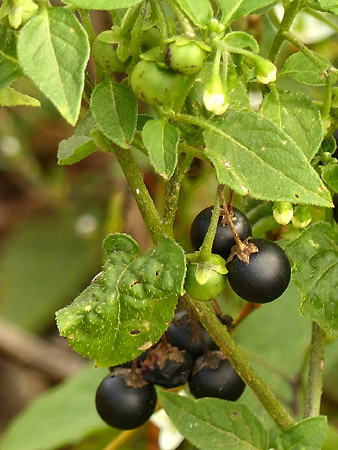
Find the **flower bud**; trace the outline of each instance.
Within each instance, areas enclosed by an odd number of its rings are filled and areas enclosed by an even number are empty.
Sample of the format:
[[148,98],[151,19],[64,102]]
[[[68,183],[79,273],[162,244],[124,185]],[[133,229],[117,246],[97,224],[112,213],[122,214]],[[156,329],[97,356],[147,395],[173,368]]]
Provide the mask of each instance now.
[[222,115],[227,109],[229,105],[229,101],[227,92],[224,88],[219,75],[213,77],[207,85],[205,92],[204,90],[203,99],[204,105],[206,109],[216,115]]
[[311,213],[308,206],[304,205],[301,205],[296,208],[292,219],[292,223],[295,228],[302,229],[306,228],[310,223],[311,223],[312,219]]
[[293,217],[293,208],[291,203],[287,202],[278,202],[274,205],[273,212],[273,216],[277,223],[281,225],[286,225],[290,222]]
[[272,62],[257,55],[252,54],[252,56],[248,59],[253,66],[256,77],[258,81],[264,84],[267,84],[276,80],[277,72],[277,68]]
[[21,26],[25,24],[31,17],[37,13],[38,9],[38,5],[32,0],[5,0],[2,4],[0,10],[0,18],[9,24],[12,28],[17,29]]

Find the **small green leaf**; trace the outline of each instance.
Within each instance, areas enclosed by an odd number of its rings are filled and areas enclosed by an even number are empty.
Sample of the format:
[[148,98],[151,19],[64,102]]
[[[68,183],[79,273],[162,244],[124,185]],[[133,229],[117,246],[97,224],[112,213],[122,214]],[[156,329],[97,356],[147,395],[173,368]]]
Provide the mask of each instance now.
[[41,107],[39,100],[29,96],[17,91],[12,88],[8,87],[0,90],[0,105],[3,106],[13,107],[16,106],[22,106]]
[[58,7],[49,8],[43,7],[21,30],[18,43],[18,55],[19,61],[25,73],[53,103],[60,113],[71,125],[75,125],[79,114],[84,83],[84,72],[89,56],[89,45],[87,34],[74,14],[66,9]]
[[323,10],[334,13],[337,15],[338,15],[338,5],[336,0],[319,0],[319,3]]
[[65,4],[66,3],[70,4],[82,9],[105,10],[109,10],[125,8],[139,3],[142,1],[140,0],[65,0]]
[[53,450],[57,448],[63,448],[79,442],[95,432],[103,430],[107,427],[97,413],[94,400],[97,387],[106,374],[106,370],[90,367],[72,377],[39,397],[15,418],[3,434],[1,445],[2,450],[16,450],[20,449],[31,450]]
[[189,0],[178,0],[178,3],[182,9],[196,26],[201,27],[206,26],[213,16],[212,8],[209,0],[195,0],[192,2]]
[[110,252],[102,271],[97,275],[89,286],[68,306],[56,312],[57,324],[61,335],[67,338],[72,348],[84,356],[95,360],[99,366],[109,366],[112,352],[114,351],[114,344],[120,321],[120,311],[119,292],[117,286],[118,279],[125,268],[139,253],[139,247],[135,241],[133,247],[130,246],[130,237],[122,234],[116,234],[114,238],[116,245],[115,252],[112,245],[108,243]]
[[300,310],[302,314],[310,318],[317,323],[330,334],[338,338],[338,249],[337,245],[338,237],[336,230],[330,224],[323,222],[318,222],[305,229],[298,238],[288,244],[285,249],[292,263],[292,269],[293,279],[301,291],[302,299]]
[[16,79],[22,76],[22,72],[20,68],[19,64],[17,60],[16,49],[16,36],[14,31],[0,24],[0,88],[1,90],[7,87]]
[[200,450],[222,450],[226,449],[243,450],[267,449],[268,445],[268,438],[266,430],[252,412],[243,404],[212,398],[204,398],[197,400],[184,397],[161,389],[158,391],[160,401],[166,412],[181,434]]
[[144,144],[148,151],[148,155],[151,163],[157,173],[161,175],[164,179],[169,180],[172,176],[176,167],[178,156],[177,150],[179,139],[179,133],[176,127],[169,124],[164,120],[150,120],[145,125],[142,132],[142,137]]
[[314,417],[308,418],[285,430],[279,435],[276,442],[277,450],[321,450],[326,438],[327,430],[327,418],[323,416]]
[[121,147],[127,149],[130,147],[136,128],[137,122],[137,101],[132,91],[128,88],[111,80],[108,80],[96,86],[93,92],[91,100],[91,110],[94,118],[99,128],[106,137]]
[[[326,84],[324,73],[324,71],[333,66],[326,58],[312,51],[313,56],[318,61],[317,65],[301,52],[299,52],[290,56],[286,61],[281,71],[279,71],[279,76],[289,76],[297,81],[308,85],[323,86]],[[336,74],[331,74],[331,81],[334,82],[338,79]]]
[[222,15],[221,22],[226,25],[229,24],[236,19],[246,16],[252,12],[258,9],[264,8],[276,4],[276,0],[230,0],[218,0],[218,2],[222,11]]
[[173,240],[163,237],[154,249],[149,250],[142,256],[133,261],[124,272],[118,282],[118,288],[120,295],[120,324],[117,332],[114,351],[112,355],[111,365],[115,365],[132,359],[158,341],[168,326],[174,314],[178,297],[182,293],[185,274],[185,260],[183,251]]
[[242,49],[249,48],[255,53],[259,53],[259,46],[255,38],[249,34],[245,32],[237,31],[236,31],[228,33],[222,40],[222,43],[226,45]]
[[315,107],[311,100],[306,94],[296,91],[284,91],[276,89],[265,96],[260,108],[260,112],[262,116],[273,121],[276,125],[287,133],[304,153],[308,160],[311,160],[318,150],[323,138],[323,127],[319,109]]
[[321,166],[321,174],[322,178],[327,185],[335,192],[338,192],[338,164],[328,164],[330,165]]
[[90,114],[87,114],[79,123],[73,135],[70,138],[60,141],[57,156],[59,165],[70,165],[75,163],[83,159],[92,153],[96,150],[96,146],[93,141],[90,135],[91,129],[95,126],[95,122]]
[[251,111],[237,111],[229,110],[223,119],[215,123],[213,129],[208,128],[205,132],[205,140],[206,146],[205,153],[214,165],[219,182],[227,185],[241,195],[250,194],[253,198],[275,201],[288,201],[292,203],[314,204],[331,208],[331,197],[318,175],[311,166],[302,151],[297,147],[292,139],[272,122]]

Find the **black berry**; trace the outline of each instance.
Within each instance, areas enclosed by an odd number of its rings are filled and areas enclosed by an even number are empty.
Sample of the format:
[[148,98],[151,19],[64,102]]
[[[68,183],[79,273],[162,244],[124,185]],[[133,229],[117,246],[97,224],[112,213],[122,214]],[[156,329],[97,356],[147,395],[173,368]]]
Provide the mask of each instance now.
[[190,319],[188,313],[185,311],[178,311],[175,315],[169,327],[166,332],[167,341],[173,346],[186,350],[194,356],[195,358],[203,354],[205,349],[216,350],[217,346],[211,338],[208,332],[200,324],[197,319],[194,321]]
[[250,255],[249,263],[243,262],[236,256],[227,264],[229,282],[233,290],[242,298],[247,301],[257,303],[265,303],[273,301],[281,295],[286,289],[289,283],[291,275],[291,269],[289,260],[284,251],[274,242],[264,239],[257,238],[249,241],[256,245],[259,251]]
[[147,383],[142,379],[141,375],[133,376],[129,370],[118,368],[104,379],[99,386],[96,393],[96,408],[98,413],[107,424],[115,428],[127,430],[136,428],[144,424],[154,412],[156,404],[157,398],[156,392],[153,385]]
[[142,369],[141,369],[143,378],[150,383],[158,385],[167,388],[172,388],[180,386],[186,383],[191,372],[194,360],[191,354],[185,350],[181,350],[166,343],[165,343],[150,351],[146,360],[142,364]]
[[[236,243],[230,228],[227,224],[223,227],[222,222],[222,216],[220,216],[217,227],[212,249],[212,252],[221,256],[226,260],[229,256],[232,248]],[[201,246],[208,229],[211,219],[213,206],[210,206],[201,211],[195,218],[191,226],[190,237],[193,248],[197,251]],[[252,235],[252,230],[248,220],[244,213],[242,213],[238,208],[232,207],[234,213],[233,222],[235,228],[239,236],[242,241]]]
[[196,361],[189,382],[190,393],[197,398],[208,397],[220,398],[225,400],[236,401],[241,395],[245,388],[245,384],[238,374],[233,368],[228,360],[224,357],[222,353],[217,351],[218,352],[212,352],[208,355],[199,357]]

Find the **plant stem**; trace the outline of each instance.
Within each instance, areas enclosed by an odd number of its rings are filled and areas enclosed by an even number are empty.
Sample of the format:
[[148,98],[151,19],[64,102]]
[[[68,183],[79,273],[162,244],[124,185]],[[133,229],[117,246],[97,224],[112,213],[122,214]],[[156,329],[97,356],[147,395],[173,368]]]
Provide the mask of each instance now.
[[259,376],[245,357],[243,352],[231,336],[227,330],[219,321],[207,303],[196,301],[186,294],[184,298],[188,306],[190,307],[211,336],[246,384],[250,387],[257,398],[261,403],[267,412],[281,430],[284,430],[294,425],[294,420],[278,401],[274,394]]
[[183,11],[180,8],[177,4],[175,0],[167,0],[166,3],[169,3],[168,4],[175,14],[184,34],[194,37],[195,36],[195,32],[193,27],[190,21]]
[[131,438],[139,431],[138,427],[137,429],[123,431],[112,441],[102,450],[117,450]]
[[189,155],[185,155],[183,159],[180,164],[178,164],[172,177],[169,181],[167,185],[166,197],[165,206],[163,214],[163,224],[165,233],[169,236],[174,237],[173,226],[176,215],[177,210],[182,179],[190,167],[193,159],[193,157]]
[[324,100],[321,112],[321,115],[323,120],[329,117],[331,108],[332,96],[332,84],[329,76],[326,79],[326,87]]
[[200,249],[200,259],[203,261],[207,261],[210,257],[212,252],[212,248],[216,232],[220,214],[221,202],[221,196],[220,191],[225,187],[220,185],[217,191],[213,209],[212,214],[207,232],[204,238],[202,245]]
[[312,322],[312,335],[309,366],[308,382],[306,396],[306,402],[304,418],[306,418],[320,415],[320,408],[323,383],[324,355],[325,351],[326,337],[325,333],[316,322]]
[[143,217],[146,226],[155,245],[163,235],[163,227],[157,210],[145,184],[143,179],[130,151],[114,145],[113,150],[123,171],[129,186],[140,211]]
[[279,30],[278,30],[273,42],[271,48],[269,55],[269,60],[274,63],[276,63],[278,56],[285,39],[284,32],[289,30],[294,19],[298,11],[301,0],[295,0],[288,5],[285,9],[284,16],[280,24]]
[[162,34],[164,40],[168,39],[169,36],[169,32],[167,19],[162,6],[162,2],[158,0],[150,0],[150,2],[152,10],[156,15],[158,22],[158,27]]
[[93,42],[96,36],[93,27],[90,15],[90,11],[88,10],[81,9],[79,10],[78,11],[85,30],[88,36],[90,47],[92,47]]

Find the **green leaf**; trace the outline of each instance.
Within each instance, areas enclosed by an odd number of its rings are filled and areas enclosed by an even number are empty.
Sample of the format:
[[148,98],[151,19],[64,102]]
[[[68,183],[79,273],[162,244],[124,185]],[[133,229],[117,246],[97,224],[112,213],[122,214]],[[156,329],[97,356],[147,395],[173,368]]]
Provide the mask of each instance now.
[[334,192],[338,192],[338,165],[336,164],[328,164],[330,165],[321,166],[321,174],[322,178],[324,181]]
[[185,273],[185,260],[183,250],[171,239],[163,238],[155,248],[138,257],[139,251],[138,245],[129,235],[115,234],[108,237],[103,244],[109,256],[102,271],[94,279],[88,288],[79,295],[72,304],[57,312],[57,323],[61,334],[67,338],[72,348],[88,358],[95,359],[99,366],[111,366],[131,360],[158,341],[170,322],[175,310],[178,296],[182,293]]
[[338,338],[338,249],[337,245],[338,237],[336,229],[329,224],[324,222],[319,222],[310,226],[302,232],[300,236],[285,247],[285,249],[292,263],[292,269],[293,279],[301,291],[302,297],[302,301],[300,309],[301,313],[316,322],[330,334]]
[[106,370],[90,367],[48,391],[39,397],[25,410],[16,416],[4,433],[2,440],[2,450],[16,450],[20,449],[31,450],[52,450],[74,444],[79,442],[91,434],[107,428],[106,424],[102,421],[96,411],[95,404],[95,393],[98,386],[107,373]]
[[90,285],[68,306],[56,312],[57,324],[61,335],[66,337],[74,350],[87,357],[96,360],[98,365],[109,366],[111,355],[114,349],[114,344],[118,328],[120,324],[120,305],[117,284],[119,277],[128,264],[137,256],[140,250],[136,242],[130,245],[131,237],[121,234],[116,234],[109,238],[109,256],[101,272],[95,277]]
[[247,16],[247,15],[256,10],[270,6],[272,6],[277,2],[274,0],[222,0],[218,0],[218,2],[222,11],[222,15],[221,22],[224,24],[229,24],[236,19]]
[[185,274],[185,259],[183,250],[173,241],[168,238],[162,238],[158,245],[153,249],[149,250],[142,256],[133,261],[124,272],[119,280],[118,285],[121,307],[119,328],[117,332],[114,351],[112,355],[112,366],[132,359],[158,341],[168,326],[174,314],[178,297],[182,293]]
[[144,144],[148,151],[148,155],[151,163],[157,173],[161,175],[164,179],[169,180],[173,174],[177,163],[178,155],[177,150],[179,139],[179,133],[176,127],[169,124],[164,120],[150,120],[145,125],[142,132],[142,137]]
[[84,83],[84,72],[89,56],[89,43],[86,33],[74,14],[67,9],[55,7],[51,8],[42,7],[39,12],[21,30],[18,43],[18,55],[19,61],[25,73],[53,103],[60,113],[71,125],[75,125],[79,114]]
[[227,185],[241,195],[249,194],[255,198],[276,201],[288,201],[293,203],[322,205],[320,206],[331,207],[331,197],[318,175],[311,166],[303,153],[294,143],[292,139],[272,122],[251,111],[229,111],[223,119],[215,123],[214,128],[205,130],[205,140],[206,146],[205,153],[214,165],[219,182]]
[[323,10],[334,13],[338,15],[338,5],[336,0],[319,0],[319,3]]
[[69,138],[60,142],[57,156],[59,165],[70,165],[75,163],[83,159],[92,153],[96,150],[96,146],[94,143],[90,134],[91,129],[95,126],[95,123],[91,115],[92,114],[87,114],[79,123],[73,135]]
[[135,132],[137,123],[137,101],[132,91],[128,88],[111,80],[108,80],[96,86],[93,92],[91,100],[91,110],[94,118],[99,128],[106,137],[121,147],[127,149],[129,148]]
[[8,87],[0,90],[0,106],[6,106],[11,107],[18,106],[22,106],[41,107],[39,100],[29,96],[17,91],[12,88]]
[[284,91],[276,89],[265,96],[260,108],[260,112],[262,116],[273,121],[276,125],[287,133],[304,153],[308,160],[311,160],[318,150],[323,138],[323,127],[319,109],[315,107],[311,100],[306,94],[296,91]]
[[[297,81],[308,85],[323,86],[326,84],[324,73],[324,71],[333,66],[326,58],[312,51],[313,56],[318,61],[317,65],[301,52],[299,52],[290,56],[286,61],[281,71],[279,71],[279,76],[289,76]],[[334,82],[338,79],[336,74],[331,74],[331,81]]]
[[201,27],[206,26],[213,16],[212,8],[209,0],[195,0],[192,2],[189,0],[178,0],[177,2],[182,9],[196,26]]
[[246,32],[236,31],[228,33],[222,40],[222,44],[223,43],[226,45],[242,49],[249,48],[255,53],[259,53],[259,46],[255,38]]
[[0,24],[0,90],[1,90],[7,87],[16,79],[23,75],[19,65],[17,60],[16,49],[16,36],[14,31]]
[[83,9],[104,10],[110,10],[124,8],[137,4],[141,2],[141,0],[67,0],[64,2]]
[[185,397],[160,389],[158,392],[160,401],[166,412],[181,434],[200,450],[218,450],[231,449],[243,450],[266,449],[268,446],[268,437],[266,431],[262,425],[252,412],[243,404],[212,398],[204,398],[197,400]]
[[326,438],[327,430],[327,418],[323,416],[314,417],[308,418],[299,422],[295,425],[282,432],[278,437],[276,442],[277,450],[321,450]]

